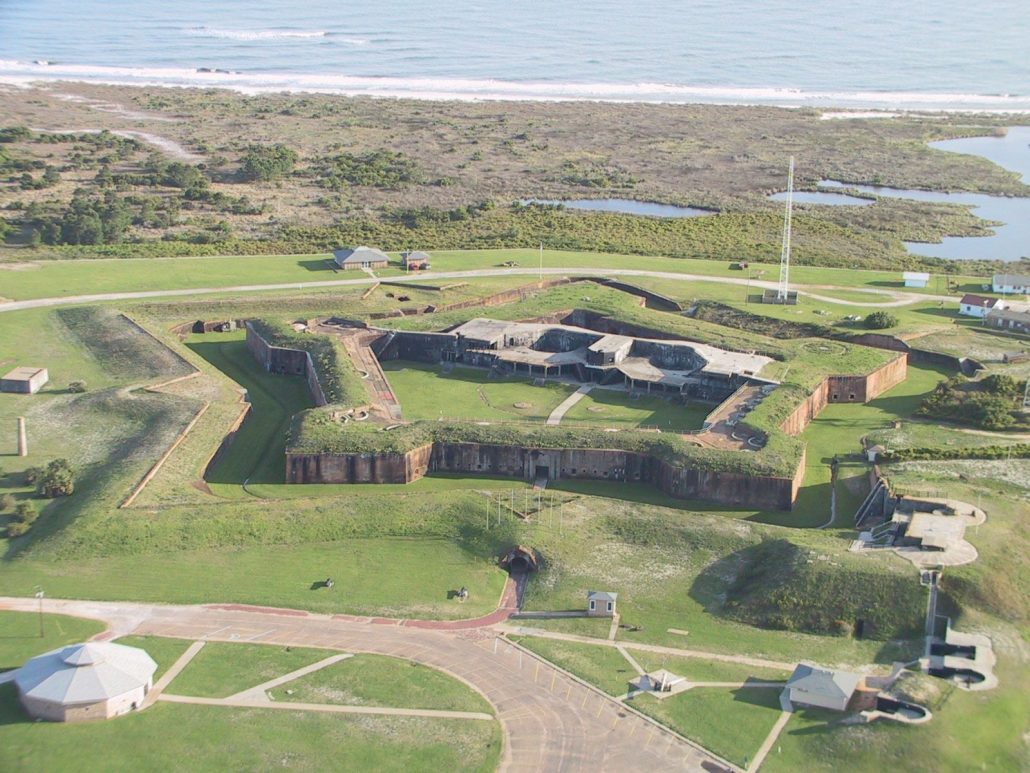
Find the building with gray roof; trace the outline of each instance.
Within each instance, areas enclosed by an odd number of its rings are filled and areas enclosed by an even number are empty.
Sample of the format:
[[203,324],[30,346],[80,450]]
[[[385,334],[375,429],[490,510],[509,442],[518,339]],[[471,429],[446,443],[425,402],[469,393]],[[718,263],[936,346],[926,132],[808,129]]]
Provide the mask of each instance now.
[[32,658],[14,673],[14,680],[22,706],[32,718],[54,721],[77,722],[110,718],[141,707],[147,693],[153,685],[153,675],[158,666],[143,649],[106,642],[91,642],[67,646]]
[[346,270],[372,268],[384,268],[388,266],[389,260],[388,256],[379,250],[365,246],[333,250],[333,254],[335,264],[342,269]]
[[846,711],[857,691],[865,689],[865,676],[855,673],[826,669],[802,663],[795,668],[785,688],[785,695],[792,705],[825,708],[840,711]]
[[992,276],[992,289],[994,293],[1009,294],[1030,294],[1030,275],[1018,274],[999,273]]

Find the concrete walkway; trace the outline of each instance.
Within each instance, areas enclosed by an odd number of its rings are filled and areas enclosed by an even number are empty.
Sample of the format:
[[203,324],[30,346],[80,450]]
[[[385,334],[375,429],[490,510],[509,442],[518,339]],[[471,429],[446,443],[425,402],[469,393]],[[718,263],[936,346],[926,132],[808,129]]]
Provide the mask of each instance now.
[[235,700],[242,701],[251,700],[269,702],[267,691],[281,685],[297,679],[306,675],[323,669],[340,661],[353,657],[350,653],[331,656],[315,663],[301,668],[287,674],[265,682],[237,693],[228,697],[227,700]]
[[[494,708],[502,729],[503,747],[501,771],[646,770],[650,771],[714,771],[738,769],[641,716],[547,662],[526,655],[486,630],[431,630],[410,626],[362,623],[294,610],[273,610],[269,613],[204,606],[163,605],[47,599],[48,611],[105,620],[113,631],[208,641],[257,642],[287,646],[322,648],[351,653],[367,652],[401,658],[439,669],[477,690]],[[0,597],[0,609],[36,611],[35,598]],[[287,710],[292,706],[270,704]]]
[[792,711],[788,710],[783,710],[750,764],[747,768],[748,773],[759,770],[769,752],[776,741],[792,715]]
[[183,669],[187,666],[203,647],[205,642],[195,640],[147,693],[143,704],[144,708],[154,703],[160,696],[169,683],[179,675]]
[[567,412],[587,394],[593,389],[594,384],[586,384],[580,387],[553,410],[545,423],[550,426],[558,426]]
[[[381,280],[371,277],[352,279],[193,288],[86,294],[33,299],[0,303],[0,312],[108,301],[190,296],[221,293],[238,294],[267,292],[277,290],[299,290],[372,284]],[[777,289],[777,282],[753,280],[749,282],[743,278],[644,270],[603,268],[545,268],[541,270],[524,268],[489,268],[446,272],[434,272],[425,276],[405,277],[390,277],[391,282],[415,282],[429,278],[437,280],[503,276],[552,276],[643,277],[690,282],[710,282],[743,286],[749,285],[757,289]],[[800,295],[824,302],[847,306],[867,307],[873,305],[884,307],[898,307],[918,302],[935,301],[958,302],[956,297],[876,289],[865,287],[812,286],[818,289],[852,292],[859,290],[874,296],[884,296],[891,299],[878,302],[857,302],[818,295],[804,289],[805,285],[795,286]]]
[[491,721],[495,718],[487,713],[457,711],[360,706],[282,702],[245,698],[230,697],[218,699],[176,695],[167,693],[160,696],[159,700],[177,703],[231,707],[271,709],[297,711],[312,711],[330,713],[400,716],[470,720],[482,720]]
[[771,668],[792,672],[797,664],[745,656],[728,655],[724,654],[623,641],[618,642],[577,635],[547,631],[540,629],[505,625],[502,630],[519,635],[563,640],[598,646],[608,646],[684,657],[736,663],[761,668]]

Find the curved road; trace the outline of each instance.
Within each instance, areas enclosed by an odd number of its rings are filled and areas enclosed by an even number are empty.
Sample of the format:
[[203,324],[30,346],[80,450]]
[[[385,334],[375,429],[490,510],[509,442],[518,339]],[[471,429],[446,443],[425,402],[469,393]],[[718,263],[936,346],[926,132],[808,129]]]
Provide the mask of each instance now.
[[[354,279],[330,280],[312,282],[247,285],[92,294],[44,298],[0,303],[0,312],[97,302],[200,295],[220,293],[252,293],[276,290],[300,290],[333,287],[367,285],[382,281],[377,278],[364,276]],[[522,268],[489,268],[459,271],[421,273],[415,276],[387,277],[389,282],[416,282],[428,279],[462,279],[503,276],[573,276],[638,277],[693,282],[710,282],[754,287],[758,289],[777,289],[777,283],[743,278],[631,269],[549,268],[540,269]],[[868,288],[842,287],[820,285],[811,287],[827,290],[859,291],[891,298],[876,305],[884,307],[897,307],[920,301],[956,301],[948,296],[918,294]],[[845,300],[820,295],[804,289],[802,285],[794,288],[801,294],[823,302],[862,307],[872,304]]]
[[[455,633],[389,624],[366,623],[292,610],[261,611],[208,606],[187,606],[46,599],[47,611],[103,620],[109,627],[106,638],[128,634],[157,635],[195,640],[263,643],[381,654],[408,659],[443,670],[477,689],[495,708],[504,733],[503,771],[588,771],[609,770],[686,771],[732,771],[737,769],[632,711],[621,704],[513,646],[488,629]],[[38,602],[31,598],[0,598],[0,609],[36,611]]]

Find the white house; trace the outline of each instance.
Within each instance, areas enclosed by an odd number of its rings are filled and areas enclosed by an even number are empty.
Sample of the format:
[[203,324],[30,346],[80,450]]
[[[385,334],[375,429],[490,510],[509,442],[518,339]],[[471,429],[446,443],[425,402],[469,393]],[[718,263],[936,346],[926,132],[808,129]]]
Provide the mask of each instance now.
[[994,292],[1004,294],[1026,294],[1030,293],[1030,276],[1018,274],[994,274],[992,282],[992,288]]
[[1004,300],[973,294],[965,294],[960,301],[959,314],[983,319],[991,310],[996,308],[1000,310],[1008,307]]
[[930,274],[926,272],[913,272],[907,271],[903,273],[904,287],[926,288],[930,279]]

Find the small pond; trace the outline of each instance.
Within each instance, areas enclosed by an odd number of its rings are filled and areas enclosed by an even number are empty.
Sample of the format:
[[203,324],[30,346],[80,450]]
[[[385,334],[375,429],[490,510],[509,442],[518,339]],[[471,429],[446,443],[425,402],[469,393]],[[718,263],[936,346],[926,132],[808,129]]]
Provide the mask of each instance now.
[[715,214],[714,211],[689,207],[685,207],[626,199],[612,198],[610,199],[550,200],[532,199],[521,200],[521,204],[561,205],[570,209],[623,213],[643,216],[669,218],[679,218],[703,216]]
[[[794,192],[796,202],[832,205],[863,205],[871,201],[840,193],[840,189],[844,188],[881,197],[896,198],[971,206],[978,217],[1003,223],[994,227],[995,235],[972,237],[946,237],[938,244],[906,241],[905,245],[911,254],[952,259],[998,259],[1006,261],[1016,261],[1025,256],[1030,256],[1030,198],[1019,198],[970,193],[947,193],[844,183],[833,180],[821,180],[818,186],[823,190]],[[1019,173],[1025,182],[1030,182],[1030,127],[1011,127],[1005,137],[983,137],[935,142],[932,147],[946,151],[982,156],[1005,168]],[[786,193],[777,193],[768,198],[779,201],[785,200]]]

